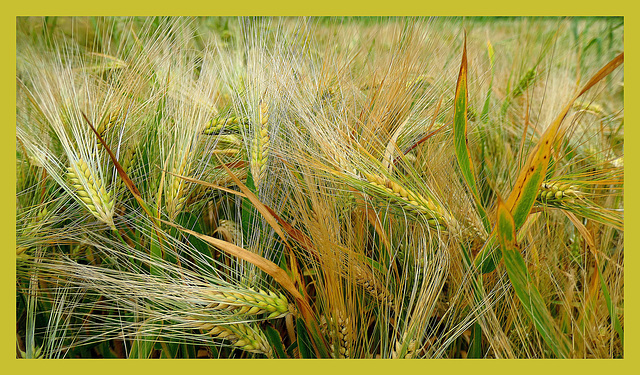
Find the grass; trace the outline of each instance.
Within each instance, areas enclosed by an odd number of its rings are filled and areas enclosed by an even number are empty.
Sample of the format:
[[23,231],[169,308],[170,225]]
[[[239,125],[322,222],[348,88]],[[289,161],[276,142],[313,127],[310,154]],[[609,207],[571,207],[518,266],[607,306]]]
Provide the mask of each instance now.
[[620,18],[210,18],[47,18],[17,18],[16,355],[21,358],[618,358],[624,357],[624,187],[623,26]]

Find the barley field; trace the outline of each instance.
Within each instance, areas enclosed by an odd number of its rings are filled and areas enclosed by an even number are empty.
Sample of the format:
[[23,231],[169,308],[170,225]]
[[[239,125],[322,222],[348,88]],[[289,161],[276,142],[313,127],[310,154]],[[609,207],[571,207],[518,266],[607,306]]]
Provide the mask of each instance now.
[[624,78],[622,17],[456,17],[438,18],[363,17],[18,17],[16,24],[16,358],[624,358]]

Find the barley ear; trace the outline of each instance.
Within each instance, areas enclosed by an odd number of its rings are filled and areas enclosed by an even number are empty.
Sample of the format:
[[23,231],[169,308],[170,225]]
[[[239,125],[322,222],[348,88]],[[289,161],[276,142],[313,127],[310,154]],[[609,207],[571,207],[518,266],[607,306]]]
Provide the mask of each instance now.
[[265,100],[261,98],[259,105],[259,123],[255,130],[256,132],[254,136],[251,150],[252,154],[251,161],[251,171],[256,184],[264,180],[270,144],[269,129],[268,125],[269,113],[267,104]]
[[97,176],[97,175],[84,160],[80,160],[72,166],[67,167],[67,177],[78,198],[91,213],[97,218],[110,226],[114,231],[113,215],[115,202],[112,193],[106,190],[102,181]]

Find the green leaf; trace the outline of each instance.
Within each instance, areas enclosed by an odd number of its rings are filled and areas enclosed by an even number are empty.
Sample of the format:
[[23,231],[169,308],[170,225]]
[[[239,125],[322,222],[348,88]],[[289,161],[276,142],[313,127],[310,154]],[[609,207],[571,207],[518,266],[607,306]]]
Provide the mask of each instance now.
[[271,345],[275,352],[277,358],[289,358],[285,353],[284,346],[282,342],[282,339],[278,331],[271,326],[269,324],[264,331],[267,339]]
[[300,318],[296,320],[296,325],[297,339],[300,357],[303,358],[316,358],[315,352],[304,323],[303,319]]
[[488,123],[488,115],[490,104],[490,99],[492,91],[493,82],[494,74],[494,50],[490,42],[491,41],[487,41],[488,56],[489,56],[491,71],[489,86],[483,107],[480,117],[483,123]]
[[180,348],[181,348],[182,359],[183,358],[197,358],[196,350],[194,345],[182,344]]
[[161,352],[160,358],[165,358],[170,359],[177,358],[179,351],[180,348],[180,344],[174,343],[168,343],[162,342],[158,344],[160,344],[160,348]]
[[610,317],[615,330],[618,334],[624,348],[624,333],[615,307],[612,303],[611,298],[600,267],[597,263],[598,274],[600,281],[601,287],[605,300]]
[[479,323],[475,322],[473,325],[471,331],[471,340],[468,354],[468,358],[483,358],[482,353],[482,329]]
[[140,359],[146,359],[150,358],[154,350],[155,343],[158,337],[143,333],[149,329],[154,330],[149,324],[143,323],[138,334],[136,336],[132,343],[132,346],[129,354],[129,358]]
[[504,203],[500,200],[498,209],[497,228],[497,235],[503,255],[509,278],[525,312],[533,322],[537,330],[547,345],[558,358],[568,358],[570,354],[569,345],[565,335],[560,331],[547,308],[542,297],[532,281],[525,263],[518,249],[516,241],[516,233],[514,220]]
[[[564,131],[560,126],[576,100],[583,94],[623,63],[624,54],[621,53],[597,72],[565,106],[561,112],[543,134],[537,144],[529,155],[505,204],[514,221],[515,231],[519,230],[526,220],[536,199],[539,188],[545,177],[550,163],[552,146],[563,139]],[[487,268],[484,263],[495,258],[486,253],[494,253],[494,246],[486,246],[476,257],[474,262],[478,268],[483,269]]]
[[287,346],[286,352],[289,358],[295,358],[294,348],[295,350],[298,346],[298,342],[296,341],[295,341],[288,347]]
[[490,230],[491,226],[486,211],[482,205],[476,183],[472,160],[468,146],[467,129],[468,94],[467,89],[467,64],[466,41],[466,34],[465,39],[462,58],[454,102],[454,136],[456,156],[465,181],[474,199],[476,206],[486,230]]
[[[184,213],[180,213],[176,219],[176,223],[182,227],[189,228],[194,231],[199,233],[203,233],[204,231],[200,225],[200,221],[197,216],[187,212],[182,212]],[[207,243],[196,237],[185,233],[186,240],[196,249],[202,254],[209,258],[213,258],[209,247]]]
[[157,276],[161,276],[163,274],[162,267],[156,264],[162,264],[163,260],[163,252],[156,232],[152,230],[151,234],[151,238],[150,255],[151,260],[150,265],[150,271],[151,275]]

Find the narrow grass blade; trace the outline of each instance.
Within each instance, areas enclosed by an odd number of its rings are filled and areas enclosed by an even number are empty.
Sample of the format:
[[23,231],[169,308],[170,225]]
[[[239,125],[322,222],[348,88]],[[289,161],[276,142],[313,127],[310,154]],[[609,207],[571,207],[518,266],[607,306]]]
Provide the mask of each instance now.
[[162,275],[162,266],[159,266],[164,258],[164,256],[160,242],[156,233],[152,232],[151,235],[151,242],[149,251],[151,259],[150,266],[150,271],[151,275],[160,276]]
[[467,88],[467,62],[466,39],[466,33],[465,35],[462,59],[457,84],[454,102],[454,121],[453,119],[454,131],[455,150],[459,166],[465,181],[473,197],[484,226],[488,232],[491,227],[486,211],[482,205],[478,191],[471,157],[468,145],[467,130],[468,93]]
[[497,225],[497,235],[503,254],[509,278],[526,314],[531,318],[536,328],[545,342],[558,358],[568,358],[570,354],[568,343],[566,338],[558,328],[547,308],[542,297],[532,281],[525,263],[521,255],[516,242],[516,232],[514,220],[504,203],[500,201],[498,206]]
[[157,338],[152,336],[146,335],[143,332],[144,327],[145,329],[146,323],[142,328],[140,333],[136,337],[133,341],[129,355],[129,358],[138,359],[146,359],[150,358],[154,350],[155,342]]
[[172,343],[160,342],[160,348],[161,352],[160,357],[161,358],[171,359],[178,358],[178,355],[180,347],[178,343]]
[[296,319],[296,329],[297,335],[298,351],[301,358],[317,358],[313,351],[313,346],[310,339],[302,319]]
[[487,49],[490,62],[491,75],[490,77],[489,86],[483,107],[480,118],[482,122],[486,123],[488,120],[488,115],[490,104],[490,100],[492,92],[494,73],[494,50],[492,44],[487,40]]
[[599,262],[596,263],[599,278],[601,287],[610,317],[612,323],[615,330],[621,339],[622,345],[624,348],[624,332],[622,327],[617,313],[616,308],[613,304],[611,298],[608,288],[603,276],[601,268]]
[[471,329],[471,342],[469,347],[468,358],[483,358],[482,353],[482,329],[479,323],[475,322]]

